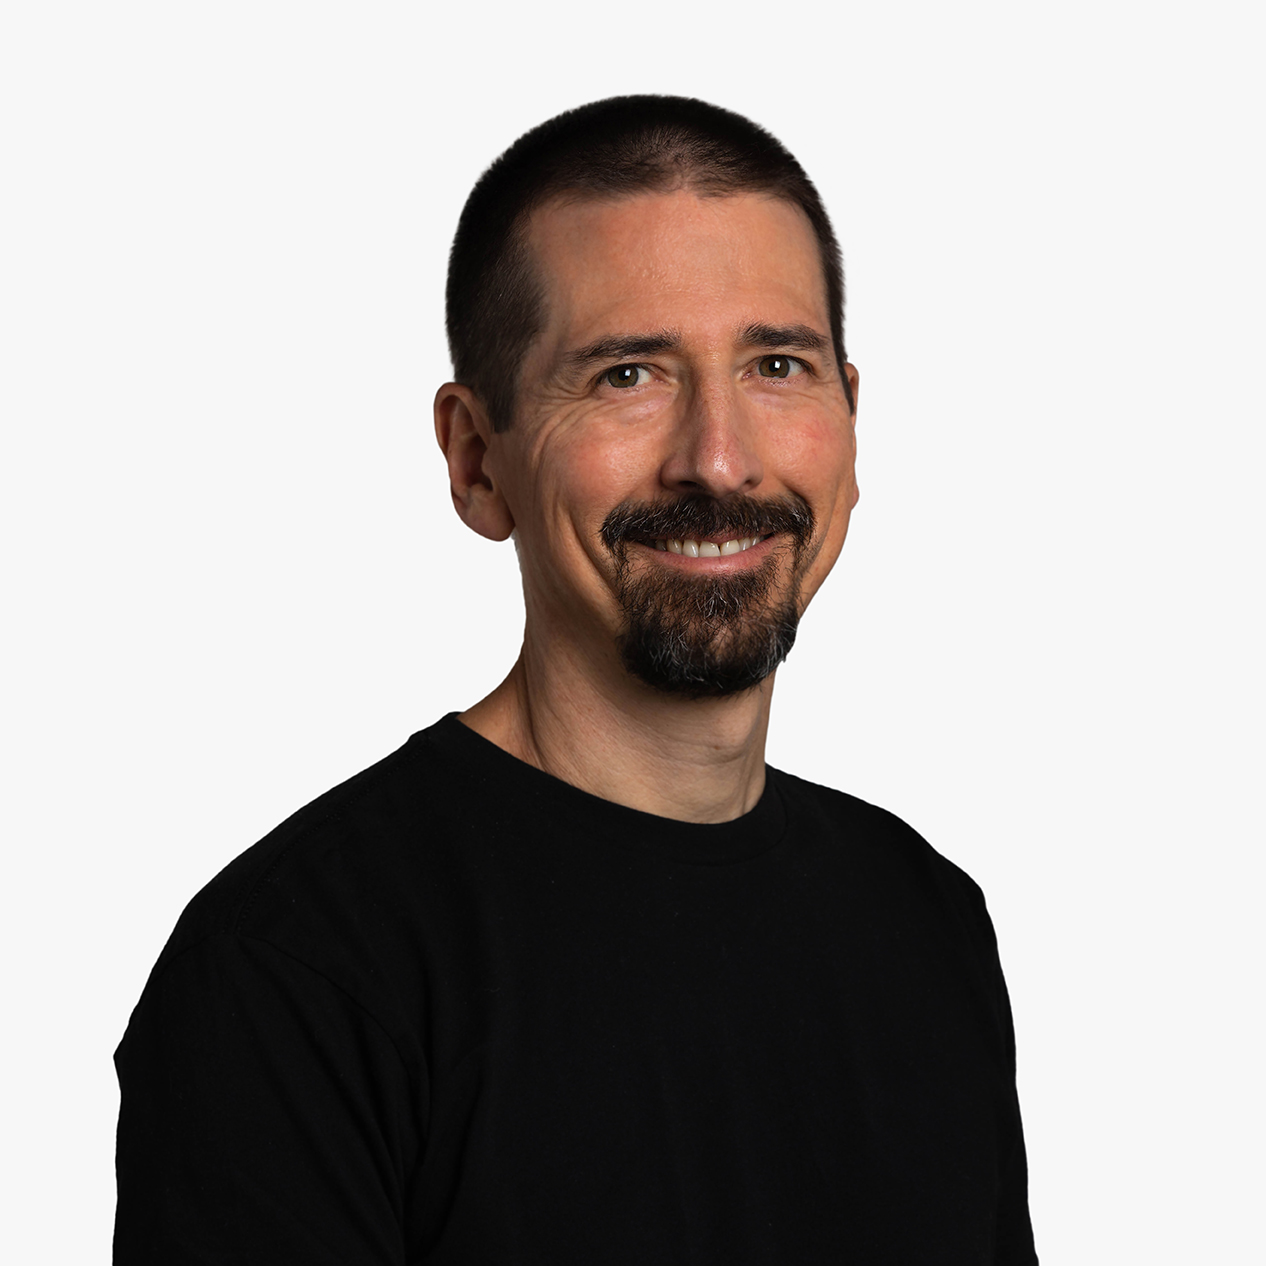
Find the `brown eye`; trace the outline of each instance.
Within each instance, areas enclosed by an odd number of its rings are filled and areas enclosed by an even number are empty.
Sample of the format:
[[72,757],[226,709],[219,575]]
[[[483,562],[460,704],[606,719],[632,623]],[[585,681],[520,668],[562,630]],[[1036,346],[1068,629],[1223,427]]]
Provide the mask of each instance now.
[[784,356],[771,355],[764,357],[759,361],[758,370],[761,376],[776,378],[786,378],[802,371],[803,367],[796,359]]
[[642,366],[629,364],[616,366],[605,373],[604,380],[608,385],[618,388],[625,388],[634,386],[639,384]]

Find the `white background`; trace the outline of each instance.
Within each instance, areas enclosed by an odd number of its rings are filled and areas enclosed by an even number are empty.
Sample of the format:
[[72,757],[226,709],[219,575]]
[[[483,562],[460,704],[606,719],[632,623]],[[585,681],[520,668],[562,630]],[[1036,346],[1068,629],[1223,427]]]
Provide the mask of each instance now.
[[1260,982],[1255,935],[1261,887],[1263,345],[1260,47],[1245,3],[702,5],[489,5],[221,3],[15,4],[0,28],[4,598],[6,1098],[4,1235],[22,1263],[108,1260],[116,1090],[111,1057],[152,963],[185,901],[222,865],[299,805],[495,685],[514,658],[521,614],[512,548],[475,539],[453,516],[430,418],[432,391],[447,375],[441,300],[448,242],[472,180],[520,132],[561,109],[619,91],[697,94],[748,114],[786,141],[819,184],[846,251],[849,349],[861,372],[860,503],[841,565],[810,613],[777,689],[770,762],[891,807],[978,879],[990,899],[1014,1000],[1037,1239],[1044,1263],[1243,1263],[1261,1252]]

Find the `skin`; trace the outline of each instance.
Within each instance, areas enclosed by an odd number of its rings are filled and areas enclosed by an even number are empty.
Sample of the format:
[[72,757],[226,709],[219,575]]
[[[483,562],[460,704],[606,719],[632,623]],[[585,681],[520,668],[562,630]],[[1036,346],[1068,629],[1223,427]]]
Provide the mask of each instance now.
[[[495,434],[482,404],[469,387],[447,382],[435,396],[436,435],[448,462],[454,506],[468,527],[495,541],[515,535],[523,578],[526,618],[523,649],[505,682],[460,718],[471,728],[522,760],[602,798],[661,816],[696,822],[729,821],[753,808],[764,787],[764,747],[774,680],[727,698],[687,700],[655,690],[627,673],[616,650],[622,619],[615,593],[616,562],[598,533],[604,519],[621,501],[666,501],[686,493],[804,496],[816,515],[816,535],[802,561],[800,608],[806,606],[838,558],[857,497],[854,420],[830,343],[825,288],[816,241],[800,208],[759,194],[701,198],[684,190],[605,201],[551,203],[537,211],[529,226],[528,242],[546,283],[546,323],[521,367],[518,414],[509,430]],[[772,551],[779,555],[777,584],[785,591],[793,585],[792,562],[775,538],[729,558],[691,558],[632,544],[631,566],[708,572],[755,566]],[[612,386],[605,374],[620,365],[638,365],[630,386]],[[795,359],[788,377],[768,377],[774,354]],[[627,339],[655,335],[651,350],[629,351]],[[857,370],[845,369],[856,395]]]

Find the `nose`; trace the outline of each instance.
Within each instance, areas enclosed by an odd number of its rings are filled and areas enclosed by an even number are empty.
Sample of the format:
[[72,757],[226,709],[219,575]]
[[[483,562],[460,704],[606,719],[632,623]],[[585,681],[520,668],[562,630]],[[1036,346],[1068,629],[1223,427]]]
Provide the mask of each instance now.
[[660,472],[661,483],[672,491],[707,494],[718,498],[755,489],[763,480],[763,466],[758,449],[754,420],[748,416],[740,394],[732,382],[699,383],[682,401],[682,413],[675,423],[669,452]]

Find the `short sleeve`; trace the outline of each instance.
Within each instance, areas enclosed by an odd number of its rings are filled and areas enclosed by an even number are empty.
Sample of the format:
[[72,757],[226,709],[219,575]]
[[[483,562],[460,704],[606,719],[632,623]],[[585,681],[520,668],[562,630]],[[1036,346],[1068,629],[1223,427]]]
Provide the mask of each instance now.
[[118,1200],[114,1247],[116,1266],[222,1264],[264,1266],[344,1264],[397,1266],[405,1261],[403,1217],[409,1158],[417,1153],[417,1117],[404,1065],[390,1037],[357,1002],[315,970],[262,940],[222,933],[183,951],[148,984],[115,1057],[121,1092],[117,1156]]
[[1006,1113],[1009,1125],[1004,1134],[1007,1143],[1001,1162],[996,1248],[996,1266],[1038,1266],[1029,1209],[1027,1159],[1019,1105],[1015,1085],[1015,1042],[1013,1024],[1006,984],[999,965],[998,972],[999,1005],[1006,1034],[1009,1057]]
[[1009,996],[1001,965],[995,931],[982,892],[973,884],[973,895],[981,923],[988,966],[993,982],[994,1000],[1003,1052],[1004,1077],[1002,1113],[998,1208],[995,1239],[995,1266],[1038,1266],[1029,1209],[1027,1158],[1016,1084],[1016,1042]]

